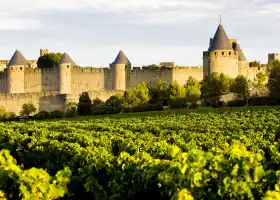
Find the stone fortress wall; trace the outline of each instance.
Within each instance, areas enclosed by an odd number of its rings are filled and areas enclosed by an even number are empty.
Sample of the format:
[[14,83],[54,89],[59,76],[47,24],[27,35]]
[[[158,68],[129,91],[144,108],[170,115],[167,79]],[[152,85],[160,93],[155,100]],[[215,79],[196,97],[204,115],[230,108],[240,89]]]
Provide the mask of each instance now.
[[[76,66],[68,54],[64,53],[58,67],[43,69],[37,68],[36,61],[26,60],[21,53],[17,50],[11,60],[4,60],[0,61],[0,67],[5,66],[3,70],[0,70],[0,106],[5,106],[8,110],[18,114],[23,104],[31,102],[36,106],[39,111],[65,110],[67,103],[72,102],[78,102],[79,96],[82,92],[88,92],[92,99],[97,97],[105,101],[111,96],[130,88],[134,87],[142,81],[153,87],[159,79],[169,83],[176,81],[183,86],[187,80],[191,76],[200,81],[205,77],[214,72],[223,73],[234,78],[238,75],[246,75],[249,79],[254,80],[258,72],[266,72],[266,67],[249,67],[249,63],[246,58],[236,39],[229,39],[220,23],[214,37],[210,39],[209,49],[203,52],[203,67],[177,67],[174,62],[164,62],[160,63],[159,67],[152,66],[148,67],[133,67],[128,59],[122,51],[120,51],[114,62],[107,68],[97,68],[89,67],[85,68]],[[280,54],[268,54],[268,63],[276,60],[280,60]],[[48,49],[40,49],[40,56],[48,53]]]

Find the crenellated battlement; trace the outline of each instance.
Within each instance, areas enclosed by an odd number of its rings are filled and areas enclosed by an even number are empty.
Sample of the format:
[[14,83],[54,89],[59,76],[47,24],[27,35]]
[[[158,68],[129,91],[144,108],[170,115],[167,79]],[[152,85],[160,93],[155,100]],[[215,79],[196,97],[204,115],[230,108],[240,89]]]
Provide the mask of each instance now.
[[80,73],[90,73],[94,74],[99,73],[111,73],[111,72],[110,68],[103,68],[87,67],[73,67],[72,70],[75,74],[75,72]]

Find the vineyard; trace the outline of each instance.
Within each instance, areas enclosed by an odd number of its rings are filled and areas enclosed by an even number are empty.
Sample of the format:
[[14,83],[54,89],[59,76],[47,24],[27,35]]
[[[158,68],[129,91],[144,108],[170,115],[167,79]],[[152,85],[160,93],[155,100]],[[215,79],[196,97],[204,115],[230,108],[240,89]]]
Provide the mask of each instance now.
[[198,199],[280,199],[280,143],[278,143],[280,118],[280,107],[254,107],[250,108],[231,108],[170,111],[143,113],[131,113],[107,116],[79,117],[71,119],[0,123],[0,199],[70,199],[119,200],[159,199],[163,200]]

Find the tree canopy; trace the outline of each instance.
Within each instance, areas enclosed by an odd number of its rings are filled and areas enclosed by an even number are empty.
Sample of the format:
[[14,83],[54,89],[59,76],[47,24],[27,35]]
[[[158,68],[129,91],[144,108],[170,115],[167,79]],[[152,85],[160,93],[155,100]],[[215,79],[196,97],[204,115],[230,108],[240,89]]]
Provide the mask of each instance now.
[[233,93],[235,93],[236,97],[239,99],[245,99],[247,96],[248,98],[250,86],[250,81],[247,79],[248,78],[242,75],[240,75],[236,77],[234,82],[232,86],[231,87]]
[[39,68],[52,68],[56,66],[58,66],[59,62],[60,62],[62,55],[61,53],[50,53],[46,54],[42,56],[40,56],[37,62],[38,69]]

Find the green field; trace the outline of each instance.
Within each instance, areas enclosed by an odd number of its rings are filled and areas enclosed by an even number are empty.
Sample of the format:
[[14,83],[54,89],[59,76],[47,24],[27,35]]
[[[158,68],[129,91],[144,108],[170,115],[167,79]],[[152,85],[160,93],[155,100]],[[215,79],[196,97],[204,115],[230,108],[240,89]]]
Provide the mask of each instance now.
[[280,107],[252,107],[250,108],[232,108],[168,111],[144,113],[134,113],[105,116],[79,117],[71,119],[42,121],[10,122],[0,124],[0,148],[10,150],[11,154],[24,169],[29,169],[33,167],[45,169],[52,177],[60,170],[69,167],[72,173],[67,193],[62,199],[94,199],[98,200],[153,199],[246,199],[280,199],[280,146],[277,142],[280,117]]

